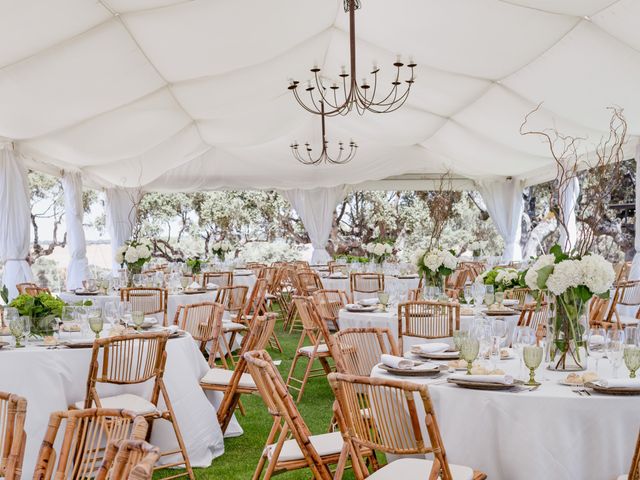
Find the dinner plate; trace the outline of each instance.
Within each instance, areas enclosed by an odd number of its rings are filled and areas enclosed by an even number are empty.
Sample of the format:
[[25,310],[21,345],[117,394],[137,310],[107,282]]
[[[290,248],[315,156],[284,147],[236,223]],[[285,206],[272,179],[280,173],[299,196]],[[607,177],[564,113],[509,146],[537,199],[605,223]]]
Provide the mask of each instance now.
[[416,275],[399,275],[395,278],[402,279],[415,279],[420,278]]
[[183,293],[187,295],[198,294],[206,293],[208,291],[205,289],[194,289],[190,290],[184,290]]
[[6,346],[10,345],[10,343],[8,342],[1,341],[0,344],[0,349],[1,349]]
[[488,316],[507,316],[514,315],[518,313],[514,310],[510,309],[504,309],[502,310],[486,310],[484,313]]
[[400,369],[392,367],[386,365],[381,363],[377,366],[381,369],[391,374],[401,376],[429,377],[438,377],[444,372],[448,371],[448,367],[444,366],[445,365],[436,366],[436,368],[428,370],[422,370]]
[[92,348],[93,346],[94,341],[92,340],[82,339],[84,340],[71,341],[67,341],[59,342],[59,345],[64,346],[65,346],[72,349],[75,348]]
[[345,275],[336,275],[332,274],[327,277],[330,279],[346,279],[349,278]]
[[100,292],[98,291],[89,292],[85,291],[74,291],[73,293],[78,296],[96,296],[100,294]]
[[640,395],[640,387],[631,388],[613,387],[604,387],[592,382],[586,382],[583,387],[589,388],[598,393],[610,395],[623,396],[627,396]]
[[509,385],[501,383],[483,382],[478,382],[470,381],[454,378],[448,378],[447,381],[448,383],[452,383],[458,386],[465,388],[481,390],[508,390],[521,385],[525,382],[518,380],[514,380],[514,383]]
[[412,352],[413,354],[425,359],[444,360],[456,360],[460,358],[460,354],[459,351],[454,351],[434,352],[430,353],[422,352]]
[[249,270],[235,270],[233,273],[234,276],[249,276],[253,274],[253,271]]
[[373,312],[377,310],[377,306],[370,306],[352,305],[348,305],[345,307],[347,311],[354,313],[362,313]]

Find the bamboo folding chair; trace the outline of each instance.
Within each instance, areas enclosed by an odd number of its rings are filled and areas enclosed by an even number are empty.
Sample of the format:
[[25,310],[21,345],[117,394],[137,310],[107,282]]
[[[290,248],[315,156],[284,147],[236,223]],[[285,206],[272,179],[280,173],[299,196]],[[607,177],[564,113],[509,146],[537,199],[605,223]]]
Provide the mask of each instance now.
[[[150,436],[154,420],[159,419],[166,420],[172,425],[178,445],[178,449],[162,452],[161,456],[181,454],[182,460],[163,465],[162,469],[185,465],[186,472],[166,478],[174,478],[187,475],[193,480],[194,476],[183,439],[163,377],[167,358],[166,347],[168,336],[166,332],[154,332],[97,339],[94,341],[85,400],[76,403],[72,408],[89,408],[93,406],[111,408],[122,408],[130,410],[151,422],[146,437]],[[153,382],[150,399],[128,393],[107,397],[99,397],[97,390],[98,384],[132,385]],[[167,410],[160,410],[159,405],[160,398],[164,401]]]
[[[219,288],[216,297],[216,302],[222,304],[226,312],[228,312],[228,318],[236,318],[241,315],[245,304],[248,290],[247,286],[239,286],[227,286]],[[225,354],[232,364],[234,363],[232,355],[232,348],[236,337],[239,332],[243,332],[247,329],[247,325],[229,320],[223,320],[223,331],[224,335],[220,338],[226,349]],[[226,334],[230,334],[231,341],[227,341]]]
[[197,304],[182,305],[177,308],[173,324],[188,332],[196,342],[200,343],[200,349],[204,354],[207,344],[213,340],[219,334],[215,330],[216,326],[222,322],[222,318],[224,314],[224,305],[211,302],[205,302]]
[[219,287],[229,287],[233,286],[234,279],[233,272],[228,271],[226,272],[205,272],[203,275],[203,281],[202,285],[206,288],[209,283],[217,285]]
[[[640,313],[640,280],[634,280],[621,282],[617,284],[609,312],[607,316],[607,322],[616,323],[619,329],[632,325],[638,325]],[[618,307],[636,308],[635,316],[631,316],[620,313]]]
[[329,265],[329,271],[330,275],[332,274],[339,273],[344,274],[342,275],[347,276],[349,275],[349,271],[347,265],[334,264],[330,264],[332,265]]
[[400,351],[404,352],[404,337],[407,336],[428,339],[434,339],[452,337],[453,331],[459,329],[460,321],[460,305],[456,303],[433,301],[414,301],[398,304],[398,331]]
[[397,356],[401,355],[391,331],[387,328],[352,328],[341,330],[333,335],[332,350],[334,359],[336,363],[336,368],[339,372],[354,375],[370,376],[374,367],[380,363],[382,354],[388,354]]
[[[331,339],[326,323],[319,316],[312,298],[308,297],[294,296],[294,303],[302,321],[303,328],[289,372],[286,383],[287,388],[298,392],[296,403],[299,403],[303,395],[308,379],[320,376],[325,376],[333,371],[328,361],[332,356],[329,346]],[[294,373],[300,359],[306,359],[306,364],[302,378],[297,378]],[[320,362],[321,368],[313,368],[316,360]],[[305,346],[307,342],[311,344]]]
[[370,273],[360,273],[352,272],[350,276],[350,288],[354,301],[364,297],[371,297],[381,291],[384,291],[385,283],[384,274]]
[[25,282],[27,283],[20,283],[16,284],[16,288],[19,294],[23,294],[26,293],[25,289],[28,288],[38,288],[38,285],[34,283],[30,282]]
[[[412,382],[335,373],[328,376],[337,401],[334,409],[344,440],[344,445],[334,478],[341,479],[348,458],[350,457],[356,480],[367,478],[372,480],[395,479],[409,480],[413,479],[448,480],[463,479],[483,480],[487,478],[485,474],[465,466],[448,464],[444,446],[427,386]],[[395,455],[433,455],[433,461],[422,458],[402,458],[387,464],[371,475],[363,460],[362,449],[369,449]],[[417,403],[423,403],[425,418],[421,421]],[[363,417],[360,412],[365,407],[370,413],[370,418]],[[428,439],[424,438],[421,425],[425,427]],[[372,421],[376,428],[371,428]]]
[[31,286],[27,286],[23,288],[23,293],[30,296],[34,296],[34,297],[42,293],[46,293],[50,294],[51,293],[49,288],[45,287]]
[[293,265],[296,269],[301,269],[306,270],[310,269],[310,266],[308,262],[306,261],[295,261],[294,260]]
[[636,445],[629,472],[628,474],[618,476],[616,480],[636,480],[640,479],[640,434],[639,434]]
[[593,296],[590,300],[588,314],[589,324],[590,328],[618,328],[617,324],[606,320],[610,305],[608,299],[603,299],[597,296]]
[[298,294],[304,296],[310,296],[315,292],[324,288],[321,280],[318,274],[314,271],[304,271],[297,273],[298,285]]
[[323,321],[329,325],[333,325],[335,330],[339,330],[338,320],[339,318],[339,311],[347,305],[350,301],[350,299],[346,292],[339,290],[328,290],[322,289],[314,292],[313,296],[316,306],[318,312]]
[[121,289],[121,300],[130,302],[131,307],[131,311],[141,311],[146,315],[150,315],[163,314],[163,326],[167,326],[167,314],[168,290],[163,288],[147,287],[132,287]]
[[22,467],[26,443],[26,438],[25,425],[27,406],[27,400],[20,396],[6,392],[0,392],[0,475],[6,480],[19,480],[22,473]]
[[[142,441],[148,433],[148,425],[144,418],[128,410],[105,408],[91,408],[87,409],[53,412],[50,416],[49,423],[39,453],[34,473],[33,480],[63,479],[68,480],[84,480],[98,475],[109,443],[129,438]],[[60,442],[56,441],[60,433],[62,437]],[[56,445],[60,445],[59,451],[56,451]]]
[[251,351],[244,354],[248,369],[267,408],[273,419],[272,427],[267,437],[263,451],[253,476],[251,480],[270,480],[275,474],[302,469],[309,469],[316,480],[329,480],[334,478],[328,466],[337,463],[344,445],[339,431],[317,435],[312,435],[268,353],[263,351]]
[[217,410],[218,421],[224,434],[230,422],[234,411],[239,404],[241,394],[251,394],[257,391],[256,386],[250,375],[246,373],[246,363],[241,354],[253,349],[265,349],[274,327],[277,316],[271,313],[265,316],[258,316],[254,320],[243,344],[240,357],[233,370],[218,367],[215,363],[215,357],[210,355],[209,362],[210,369],[200,381],[200,385],[203,390],[219,391],[224,392],[223,399]]
[[154,467],[160,457],[160,449],[144,441],[140,440],[123,439],[119,441],[113,441],[109,443],[101,466],[98,474],[95,480],[151,480],[153,475]]
[[536,331],[539,325],[546,326],[549,318],[549,304],[545,302],[538,303],[531,303],[523,305],[518,322],[518,326],[530,327],[532,331]]
[[525,287],[518,287],[504,291],[504,298],[509,299],[518,300],[518,306],[523,307],[526,303],[528,298],[532,293],[530,289]]

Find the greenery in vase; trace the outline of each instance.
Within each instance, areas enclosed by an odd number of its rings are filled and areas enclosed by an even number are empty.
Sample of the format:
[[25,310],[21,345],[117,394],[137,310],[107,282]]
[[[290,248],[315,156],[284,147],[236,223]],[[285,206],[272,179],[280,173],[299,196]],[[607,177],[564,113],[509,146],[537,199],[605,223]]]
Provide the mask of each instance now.
[[335,260],[344,259],[346,263],[368,263],[369,259],[366,257],[350,255],[338,255],[333,258],[337,259]]
[[555,308],[550,323],[550,358],[554,369],[565,369],[572,361],[580,368],[584,367],[579,350],[585,345],[583,337],[585,326],[579,323],[589,301],[594,295],[604,299],[609,298],[609,291],[615,278],[613,266],[600,255],[590,254],[580,257],[564,253],[559,245],[555,245],[548,254],[540,256],[528,270],[525,276],[525,283],[531,290],[547,292],[555,297]]
[[212,254],[217,257],[223,262],[226,254],[233,250],[233,246],[230,241],[224,240],[220,240],[222,241],[216,242],[212,245]]
[[485,285],[490,285],[494,287],[495,291],[503,292],[504,291],[519,286],[519,279],[520,275],[517,269],[500,267],[496,267],[483,273],[477,277],[476,281],[481,282]]
[[424,252],[420,252],[417,258],[417,265],[419,274],[426,279],[427,284],[435,285],[439,285],[443,282],[444,278],[452,274],[457,267],[458,261],[453,251],[437,249],[433,249]]
[[44,336],[51,333],[51,328],[47,323],[41,320],[48,319],[60,318],[62,313],[62,308],[67,304],[58,298],[48,293],[44,292],[34,296],[23,294],[19,295],[10,302],[9,306],[17,309],[20,316],[26,316],[32,318],[31,334],[35,336]]
[[192,257],[187,259],[186,262],[187,265],[191,270],[193,274],[200,274],[202,270],[202,261],[197,255],[196,257]]
[[127,242],[117,250],[115,257],[115,261],[123,267],[126,265],[127,269],[130,273],[141,273],[143,265],[151,259],[152,249],[151,242],[145,239],[141,240],[134,239]]
[[364,246],[365,251],[378,263],[382,263],[394,253],[394,246],[395,242],[391,240],[383,240],[379,239],[369,243]]

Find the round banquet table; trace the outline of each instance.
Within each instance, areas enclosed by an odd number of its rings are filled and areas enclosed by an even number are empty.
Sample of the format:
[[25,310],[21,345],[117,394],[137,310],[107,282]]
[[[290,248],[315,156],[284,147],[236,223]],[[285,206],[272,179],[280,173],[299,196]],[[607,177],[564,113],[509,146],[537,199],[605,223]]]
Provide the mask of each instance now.
[[[566,372],[553,372],[540,368],[536,373],[537,380],[542,382],[541,387],[534,391],[524,390],[517,392],[471,390],[444,383],[444,377],[433,379],[392,375],[375,366],[371,376],[398,379],[428,385],[449,463],[463,465],[485,472],[491,480],[615,480],[618,475],[627,473],[630,466],[640,425],[640,397],[604,395],[592,392],[591,396],[581,396],[558,382],[566,376]],[[498,368],[516,376],[519,370],[519,359],[498,361]],[[606,377],[611,374],[608,362],[604,359],[600,361],[601,376]],[[421,418],[425,418],[423,405],[418,401]],[[589,369],[595,372],[595,362],[590,359]],[[620,369],[620,376],[628,374],[623,365]],[[428,440],[426,429],[422,423],[423,433]]]
[[250,294],[257,280],[256,276],[251,271],[243,270],[234,271],[233,282],[234,285],[247,286],[248,288],[248,295]]
[[[184,294],[169,294],[167,305],[167,321],[168,325],[172,325],[178,306],[206,302],[212,302],[216,299],[217,290],[212,290],[204,293]],[[97,306],[102,306],[109,301],[116,301],[120,299],[120,295],[77,295],[72,292],[62,292],[57,295],[65,302],[72,305],[78,302],[82,302],[88,300]]]
[[[14,393],[25,397],[28,401],[26,424],[27,442],[23,469],[26,478],[32,475],[51,411],[65,410],[72,404],[85,398],[87,379],[92,350],[88,348],[69,348],[49,349],[29,344],[25,349],[0,349],[0,390]],[[170,339],[167,343],[167,361],[164,379],[191,462],[193,467],[208,467],[214,459],[224,453],[223,436],[216,417],[216,408],[222,400],[222,392],[204,392],[199,385],[199,380],[208,372],[208,365],[192,338],[188,334],[180,338]],[[176,448],[175,434],[167,421],[155,421],[150,442],[164,450]],[[149,399],[152,383],[137,385],[99,385],[98,392],[104,396],[133,393]],[[227,431],[226,436],[237,436],[244,433],[234,417]]]
[[[409,290],[418,288],[419,282],[420,281],[419,277],[405,278],[399,278],[394,276],[386,275],[385,278],[385,289],[394,289],[405,292]],[[321,279],[324,288],[331,290],[342,290],[351,293],[349,277],[339,278],[332,278],[328,276]],[[375,296],[375,294],[361,294],[362,296],[367,297]]]
[[[390,329],[394,338],[398,340],[398,321],[397,308],[388,305],[387,312],[383,312],[379,310],[374,312],[350,312],[344,309],[340,310],[338,320],[338,325],[340,329],[355,328],[386,328]],[[510,345],[513,338],[514,331],[519,319],[519,315],[504,315],[506,316],[492,317],[505,320],[507,324],[507,330],[506,345]],[[433,341],[442,341],[442,339],[426,340],[422,338],[412,337],[404,337],[404,346],[407,350],[411,345]],[[474,316],[461,316],[460,320],[461,328],[466,329],[469,324],[477,317]]]

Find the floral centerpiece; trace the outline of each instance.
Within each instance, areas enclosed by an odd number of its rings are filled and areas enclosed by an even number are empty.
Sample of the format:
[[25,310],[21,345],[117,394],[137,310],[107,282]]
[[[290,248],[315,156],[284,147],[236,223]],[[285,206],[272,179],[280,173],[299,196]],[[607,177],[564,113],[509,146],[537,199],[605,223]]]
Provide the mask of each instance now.
[[187,266],[191,269],[191,272],[196,275],[201,273],[202,269],[202,260],[198,257],[200,256],[197,256],[193,257],[187,258],[186,262]]
[[123,267],[125,266],[130,274],[141,273],[144,264],[151,259],[152,249],[151,241],[145,239],[141,240],[134,239],[127,242],[117,250],[115,257],[115,261]]
[[233,250],[233,246],[230,241],[224,240],[218,241],[220,242],[215,242],[212,246],[212,254],[218,258],[222,261],[224,261],[226,254]]
[[586,366],[585,342],[583,337],[586,327],[585,313],[588,302],[594,295],[605,299],[609,297],[609,290],[615,278],[613,266],[600,255],[590,254],[582,256],[570,256],[562,251],[560,245],[555,245],[548,254],[540,256],[528,270],[525,276],[525,282],[530,289],[546,292],[554,297],[548,300],[553,307],[547,328],[547,344],[549,351],[550,368],[557,370],[583,370]]
[[370,254],[374,261],[378,263],[382,263],[394,253],[394,248],[392,243],[385,241],[375,241],[365,245],[365,251]]
[[494,287],[495,291],[501,292],[519,286],[520,273],[516,269],[510,268],[497,267],[485,272],[478,276],[476,281],[481,282],[485,285],[490,285]]
[[442,286],[446,277],[454,272],[457,267],[458,261],[452,251],[438,249],[434,249],[423,252],[420,252],[417,258],[417,265],[419,274],[425,279],[425,286],[429,285],[436,286]]
[[28,316],[31,320],[30,335],[38,337],[43,337],[53,334],[53,325],[57,318],[60,318],[62,314],[62,308],[66,305],[65,302],[54,296],[49,293],[43,292],[35,296],[24,294],[19,295],[10,302],[9,306],[17,309],[19,316]]
[[486,242],[480,241],[474,241],[468,245],[468,249],[472,251],[472,255],[475,259],[483,255],[483,250],[486,246]]

